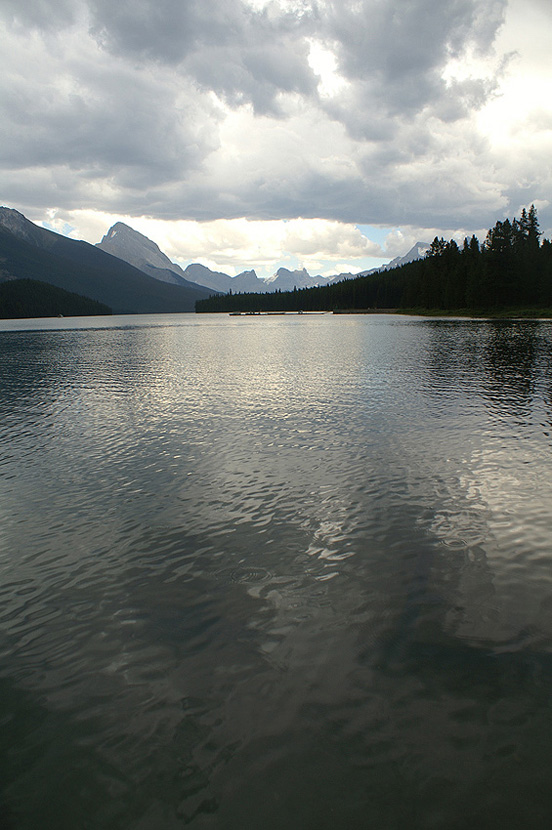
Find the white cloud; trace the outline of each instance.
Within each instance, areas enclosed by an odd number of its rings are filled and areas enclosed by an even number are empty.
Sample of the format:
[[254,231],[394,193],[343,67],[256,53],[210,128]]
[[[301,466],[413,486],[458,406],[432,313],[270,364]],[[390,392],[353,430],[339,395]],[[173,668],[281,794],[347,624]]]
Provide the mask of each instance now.
[[319,79],[318,84],[318,91],[321,97],[332,97],[343,92],[347,84],[346,80],[338,73],[338,63],[334,52],[321,42],[314,39],[309,39],[309,53],[308,58],[309,64],[315,74]]
[[335,258],[347,263],[345,270],[361,271],[370,258],[385,259],[385,253],[378,244],[372,242],[355,227],[335,221],[298,219],[265,221],[244,219],[222,220],[201,223],[191,220],[177,220],[171,221],[142,217],[121,216],[87,210],[67,211],[51,208],[42,224],[53,230],[94,243],[98,242],[115,221],[122,221],[150,238],[174,261],[184,266],[191,262],[201,262],[216,270],[222,270],[233,275],[246,268],[255,268],[260,276],[271,275],[280,263],[285,261],[295,267],[307,267],[308,271],[319,270],[324,273],[335,273]]

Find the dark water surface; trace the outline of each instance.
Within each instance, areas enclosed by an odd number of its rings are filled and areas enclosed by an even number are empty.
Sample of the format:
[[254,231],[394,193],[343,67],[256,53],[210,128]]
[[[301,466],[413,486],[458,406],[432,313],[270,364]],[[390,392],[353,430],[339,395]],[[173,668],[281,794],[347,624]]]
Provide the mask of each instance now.
[[179,315],[2,323],[0,386],[0,829],[5,830],[172,830],[178,828],[321,830],[340,828],[550,828],[552,816],[552,327],[548,322],[487,322],[375,316],[315,316],[245,317]]

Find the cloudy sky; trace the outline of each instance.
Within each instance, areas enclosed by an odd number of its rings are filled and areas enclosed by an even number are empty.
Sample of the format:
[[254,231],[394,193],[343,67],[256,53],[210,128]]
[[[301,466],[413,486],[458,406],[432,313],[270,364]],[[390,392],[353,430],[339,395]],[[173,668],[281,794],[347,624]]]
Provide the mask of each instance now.
[[482,236],[497,219],[519,215],[521,208],[535,202],[544,234],[552,237],[552,59],[552,2],[546,0],[116,0],[1,0],[0,9],[2,48],[0,56],[0,202],[59,232],[97,243],[114,221],[123,221],[152,238],[173,259],[183,265],[193,261],[233,274],[252,266],[264,277],[281,265],[327,274],[373,267],[407,251],[416,240],[431,241],[436,234],[461,240],[467,233]]

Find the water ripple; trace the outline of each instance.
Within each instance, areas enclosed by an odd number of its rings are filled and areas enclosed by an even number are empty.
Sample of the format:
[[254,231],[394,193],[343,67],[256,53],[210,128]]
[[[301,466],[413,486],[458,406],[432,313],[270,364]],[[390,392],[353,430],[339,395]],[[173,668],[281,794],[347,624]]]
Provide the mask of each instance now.
[[483,826],[491,814],[501,826],[523,826],[529,814],[550,825],[546,751],[552,728],[548,703],[552,689],[552,466],[551,327],[369,316],[245,320],[181,315],[165,319],[113,320],[111,325],[2,333],[0,501],[0,688],[4,710],[2,748],[7,759],[4,797],[17,829],[43,826],[104,828],[285,826],[289,828],[438,826]]

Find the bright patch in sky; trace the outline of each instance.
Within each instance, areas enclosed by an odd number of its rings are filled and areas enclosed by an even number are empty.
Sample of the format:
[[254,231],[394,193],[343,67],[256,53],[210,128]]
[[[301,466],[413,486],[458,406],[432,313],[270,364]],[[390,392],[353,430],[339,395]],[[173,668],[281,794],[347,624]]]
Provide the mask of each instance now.
[[75,238],[82,238],[93,244],[100,241],[111,225],[120,220],[154,241],[169,258],[184,267],[191,262],[199,262],[215,270],[221,270],[233,276],[245,269],[254,268],[260,278],[270,276],[281,266],[291,270],[305,267],[312,274],[332,275],[341,272],[356,273],[367,268],[375,267],[389,260],[378,243],[373,242],[361,229],[351,225],[323,220],[274,220],[268,221],[240,219],[198,223],[192,220],[168,221],[143,217],[118,216],[89,211],[75,211],[68,215],[49,210],[48,220],[42,226]]
[[414,242],[484,233],[499,217],[519,215],[521,207],[536,203],[544,236],[552,233],[552,63],[550,59],[551,0],[384,0],[227,0],[164,0],[162,15],[158,0],[61,0],[57,4],[5,0],[0,4],[2,149],[0,160],[4,203],[64,233],[96,242],[120,219],[148,236],[178,263],[199,262],[232,274],[251,268],[267,277],[281,264],[324,274],[369,269],[407,252]]
[[314,72],[319,78],[318,90],[321,96],[326,97],[331,97],[343,90],[346,85],[346,80],[337,73],[337,61],[335,56],[331,51],[315,40],[310,41],[309,63]]

